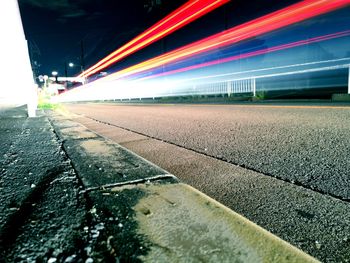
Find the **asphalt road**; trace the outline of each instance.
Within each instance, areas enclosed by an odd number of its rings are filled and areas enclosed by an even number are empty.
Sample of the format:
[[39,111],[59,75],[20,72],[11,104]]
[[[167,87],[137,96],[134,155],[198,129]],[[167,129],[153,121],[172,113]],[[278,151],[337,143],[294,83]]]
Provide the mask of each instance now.
[[350,107],[317,106],[240,105],[123,105],[101,104],[74,104],[66,106],[70,111],[88,117],[76,119],[83,124],[101,134],[112,139],[172,173],[181,179],[247,217],[263,227],[325,262],[350,262],[350,256],[350,162],[348,156],[350,152]]

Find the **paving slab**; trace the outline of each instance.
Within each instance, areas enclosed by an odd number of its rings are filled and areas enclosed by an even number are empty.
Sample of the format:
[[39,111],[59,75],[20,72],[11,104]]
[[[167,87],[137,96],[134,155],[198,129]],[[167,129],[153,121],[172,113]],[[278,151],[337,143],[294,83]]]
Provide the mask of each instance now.
[[[101,226],[95,241],[92,245],[94,252],[91,256],[95,258],[103,258],[103,254],[116,256],[120,262],[129,260],[143,262],[317,262],[316,260],[249,221],[189,186],[179,183],[156,183],[123,186],[89,193],[89,197],[95,205],[93,212],[99,219],[97,225]],[[103,251],[101,248],[101,244],[105,244]]]
[[133,154],[121,146],[96,135],[85,127],[77,123],[62,119],[55,119],[60,121],[54,121],[53,123],[59,135],[62,139],[64,148],[72,161],[75,169],[81,174],[81,180],[86,188],[96,188],[111,184],[126,182],[132,180],[147,180],[150,178],[162,176],[167,177],[172,177],[169,173],[164,170]]

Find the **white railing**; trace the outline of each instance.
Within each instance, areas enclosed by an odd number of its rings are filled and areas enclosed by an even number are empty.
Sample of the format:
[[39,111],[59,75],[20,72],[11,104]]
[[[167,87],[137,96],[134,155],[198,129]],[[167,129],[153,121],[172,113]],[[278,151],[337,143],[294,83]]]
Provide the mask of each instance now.
[[[246,79],[242,79],[226,81],[217,82],[205,84],[194,85],[190,88],[187,89],[189,95],[210,95],[227,94],[229,97],[233,94],[237,94],[252,93],[255,97],[256,93],[256,82],[255,78],[248,78]],[[177,95],[175,91],[173,95]]]

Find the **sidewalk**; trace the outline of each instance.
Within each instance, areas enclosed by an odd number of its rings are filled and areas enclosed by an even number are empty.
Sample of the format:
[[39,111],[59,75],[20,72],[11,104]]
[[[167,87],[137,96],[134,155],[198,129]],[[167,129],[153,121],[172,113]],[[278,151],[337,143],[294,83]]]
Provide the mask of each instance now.
[[314,259],[189,186],[181,183],[172,175],[118,145],[95,134],[68,117],[52,113],[48,116],[27,119],[23,108],[17,108],[6,112],[0,111],[0,152],[1,156],[0,179],[0,262],[256,262],[317,262]]

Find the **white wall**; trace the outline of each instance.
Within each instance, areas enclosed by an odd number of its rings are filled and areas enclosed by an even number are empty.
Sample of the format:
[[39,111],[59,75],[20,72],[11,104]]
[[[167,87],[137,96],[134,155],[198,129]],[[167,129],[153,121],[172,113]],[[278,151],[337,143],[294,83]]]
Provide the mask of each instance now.
[[21,19],[17,0],[6,0],[0,2],[0,34],[1,38],[0,43],[0,104],[27,104],[32,112],[35,107],[36,93],[27,44],[25,37]]

